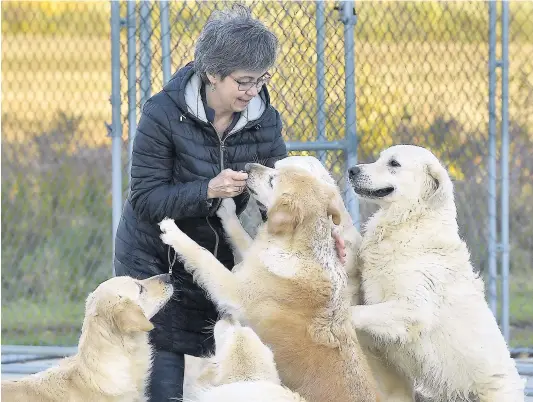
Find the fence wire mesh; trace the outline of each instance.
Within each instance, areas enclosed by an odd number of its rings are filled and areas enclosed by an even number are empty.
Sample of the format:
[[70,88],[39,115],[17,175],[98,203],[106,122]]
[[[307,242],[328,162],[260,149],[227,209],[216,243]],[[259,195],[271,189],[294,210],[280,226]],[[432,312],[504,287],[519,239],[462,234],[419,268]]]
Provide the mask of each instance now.
[[533,191],[533,114],[533,4],[529,2],[510,2],[509,59],[509,134],[510,138],[509,195],[510,249],[510,301],[511,345],[533,348],[533,283],[531,279],[533,271],[533,206],[531,199]]
[[111,217],[110,167],[111,157],[104,121],[109,121],[111,113],[109,106],[110,74],[109,8],[106,3],[70,2],[2,2],[2,198],[1,202],[2,256],[2,344],[55,345],[76,345],[83,317],[84,301],[89,291],[109,276],[112,244],[111,230],[109,224]]
[[[2,329],[3,343],[75,345],[83,315],[83,302],[88,292],[111,274],[111,156],[104,121],[110,122],[110,80],[109,5],[105,3],[52,2],[2,2],[2,95],[3,99],[2,194]],[[476,269],[487,272],[488,136],[488,6],[486,2],[366,2],[356,2],[358,20],[355,30],[358,160],[365,162],[373,160],[383,148],[396,143],[414,143],[431,148],[449,168],[455,183],[461,234],[468,243]],[[277,34],[281,43],[280,55],[269,87],[272,103],[282,114],[285,138],[289,141],[315,141],[318,137],[318,88],[325,87],[325,140],[333,141],[345,138],[344,26],[335,2],[324,2],[324,48],[325,74],[322,81],[317,80],[317,51],[316,2],[247,2],[253,13]],[[533,347],[533,311],[529,301],[533,295],[533,283],[528,279],[533,269],[532,179],[533,127],[533,3],[512,2],[509,51],[511,164],[510,171],[511,271],[511,345]],[[129,141],[128,94],[136,90],[134,122],[139,120],[141,103],[161,89],[163,83],[160,11],[160,2],[134,2],[136,30],[134,85],[127,82],[132,76],[128,69],[128,23],[121,30],[121,118],[123,126],[123,196],[127,193]],[[192,60],[195,39],[212,11],[227,6],[227,2],[169,2],[171,72]],[[344,187],[345,157],[342,151],[306,152],[325,156],[325,165]],[[250,229],[259,217],[252,205],[242,219]],[[122,20],[127,22],[128,2],[120,2]],[[360,205],[363,222],[373,210],[368,205]],[[500,84],[496,95],[501,102]],[[498,107],[497,122],[502,121]]]

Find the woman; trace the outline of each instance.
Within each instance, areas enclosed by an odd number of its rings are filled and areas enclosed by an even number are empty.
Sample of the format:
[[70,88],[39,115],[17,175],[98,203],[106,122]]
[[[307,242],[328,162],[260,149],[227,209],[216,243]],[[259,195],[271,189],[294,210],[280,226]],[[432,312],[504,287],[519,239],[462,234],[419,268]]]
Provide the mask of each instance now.
[[171,266],[177,295],[152,319],[155,329],[150,333],[154,351],[153,369],[149,385],[150,401],[163,401],[182,397],[185,354],[200,356],[212,352],[213,344],[210,328],[217,319],[217,311],[168,247],[160,241],[158,223],[165,217],[172,217],[181,229],[199,244],[209,250],[230,270],[235,263],[216,212],[223,198],[234,197],[238,213],[243,212],[249,196],[244,191],[247,174],[242,172],[247,162],[260,161],[272,167],[277,160],[288,155],[281,133],[282,125],[279,113],[271,106],[266,84],[270,77],[268,70],[274,65],[278,46],[277,38],[243,6],[237,6],[232,9],[213,14],[202,31],[195,47],[194,61],[177,71],[161,91],[149,99],[144,105],[133,146],[130,189],[116,235],[114,267],[116,275],[128,275],[141,278],[168,272]]

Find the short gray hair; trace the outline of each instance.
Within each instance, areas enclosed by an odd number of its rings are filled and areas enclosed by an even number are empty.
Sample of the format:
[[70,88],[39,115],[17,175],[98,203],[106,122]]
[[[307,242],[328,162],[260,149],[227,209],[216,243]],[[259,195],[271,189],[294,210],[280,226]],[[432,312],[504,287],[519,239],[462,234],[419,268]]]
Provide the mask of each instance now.
[[213,12],[200,34],[196,44],[194,56],[195,60],[194,64],[196,73],[201,77],[204,82],[209,82],[206,73],[219,75],[223,79],[236,70],[241,70],[257,72],[267,70],[275,64],[278,50],[278,38],[263,23],[252,17],[251,12],[246,6],[236,4],[230,9]]

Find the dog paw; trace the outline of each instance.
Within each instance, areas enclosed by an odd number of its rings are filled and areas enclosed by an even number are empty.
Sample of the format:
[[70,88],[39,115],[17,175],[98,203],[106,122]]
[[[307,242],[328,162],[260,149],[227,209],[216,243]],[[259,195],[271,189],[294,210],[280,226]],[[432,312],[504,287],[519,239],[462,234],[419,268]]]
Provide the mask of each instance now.
[[236,217],[236,206],[234,200],[231,198],[226,198],[224,199],[223,199],[221,204],[219,208],[216,213],[219,218],[223,220],[226,219],[233,217]]
[[179,237],[182,233],[175,223],[173,219],[165,218],[159,224],[160,229],[162,233],[160,237],[164,244],[170,245],[174,244]]
[[350,307],[350,319],[353,326],[357,329],[362,329],[363,327],[363,318],[365,310],[365,306],[359,305],[354,305]]
[[174,231],[178,231],[179,230],[173,219],[166,217],[159,224],[160,230],[164,233],[174,230]]

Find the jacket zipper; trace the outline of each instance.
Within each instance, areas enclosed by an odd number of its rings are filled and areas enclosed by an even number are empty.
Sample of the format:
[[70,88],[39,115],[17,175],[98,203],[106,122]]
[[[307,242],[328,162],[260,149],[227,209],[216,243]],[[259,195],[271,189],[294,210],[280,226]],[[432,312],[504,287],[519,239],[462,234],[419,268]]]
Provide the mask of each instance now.
[[[209,123],[214,130],[216,135],[219,140],[220,152],[220,172],[224,171],[224,152],[225,148],[224,141],[229,137],[247,128],[247,124],[239,130],[232,133],[229,133],[226,137],[222,138],[218,136],[218,132],[212,123]],[[208,217],[205,218],[209,226],[213,231],[215,235],[215,246],[213,254],[217,259],[218,248],[219,246],[219,235],[215,229],[211,224]],[[219,199],[217,204],[216,209],[221,205],[222,199]]]
[[206,220],[209,226],[213,231],[215,235],[215,245],[213,253],[214,257],[217,258],[218,249],[219,245],[219,236],[217,232],[213,226],[211,224],[209,220],[209,217],[206,217]]
[[[218,135],[218,133],[216,129],[212,123],[210,123],[216,134],[219,139],[220,153],[220,172],[225,169],[224,168],[224,148],[225,150],[224,141],[226,139],[221,139]],[[209,220],[209,217],[206,217],[206,220],[209,226],[213,231],[215,235],[215,246],[214,250],[213,255],[217,258],[219,244],[220,238],[219,240],[219,235],[216,230],[211,224]],[[220,205],[222,200],[220,198],[216,207],[217,209]]]

